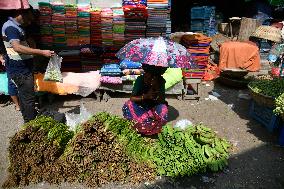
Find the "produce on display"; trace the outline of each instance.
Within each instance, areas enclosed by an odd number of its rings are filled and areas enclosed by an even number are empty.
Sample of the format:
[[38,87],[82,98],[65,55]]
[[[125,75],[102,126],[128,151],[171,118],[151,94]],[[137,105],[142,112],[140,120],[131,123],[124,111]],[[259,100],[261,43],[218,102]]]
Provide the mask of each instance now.
[[284,80],[280,78],[276,78],[272,80],[257,80],[250,83],[249,84],[250,89],[254,91],[253,92],[261,94],[275,98],[276,98],[283,94],[284,92]]
[[276,105],[276,109],[275,107],[274,112],[276,115],[280,115],[284,121],[284,91],[283,94],[277,98],[276,99],[275,101]]
[[68,127],[61,123],[57,122],[51,118],[47,117],[38,117],[38,118],[24,125],[22,129],[15,134],[10,140],[9,152],[9,156],[10,164],[8,169],[10,173],[7,180],[2,187],[11,187],[27,185],[31,183],[37,183],[45,180],[53,183],[57,179],[61,179],[62,177],[58,170],[56,170],[56,165],[59,158],[63,153],[68,142],[73,136],[75,134],[71,131],[68,131]]
[[144,137],[139,134],[132,128],[134,123],[119,117],[106,113],[99,113],[85,123],[79,125],[75,133],[69,131],[67,126],[46,117],[39,117],[35,120],[25,125],[22,130],[18,132],[11,138],[9,150],[10,165],[9,170],[10,174],[8,180],[4,183],[3,187],[11,187],[24,186],[33,183],[46,182],[55,184],[59,184],[63,182],[76,182],[83,183],[88,186],[100,186],[111,183],[129,183],[136,184],[147,181],[153,181],[157,175],[175,178],[179,176],[189,176],[207,171],[218,171],[224,169],[228,163],[230,145],[226,140],[218,138],[214,131],[202,125],[190,126],[185,131],[175,128],[167,124],[156,138],[150,138]]

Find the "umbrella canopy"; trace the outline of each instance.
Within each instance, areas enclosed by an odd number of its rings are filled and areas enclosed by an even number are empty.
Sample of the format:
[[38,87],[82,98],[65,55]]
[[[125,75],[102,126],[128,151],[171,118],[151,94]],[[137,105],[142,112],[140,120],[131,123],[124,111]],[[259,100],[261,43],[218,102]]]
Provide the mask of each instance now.
[[28,9],[30,8],[28,0],[0,0],[0,10],[5,10],[20,9]]
[[123,47],[116,55],[119,59],[123,60],[124,59],[142,63],[142,64],[146,64],[150,65],[163,67],[182,68],[189,68],[196,67],[196,65],[191,58],[190,54],[185,47],[179,44],[169,40],[160,37],[158,38],[153,38],[137,39],[130,42]]

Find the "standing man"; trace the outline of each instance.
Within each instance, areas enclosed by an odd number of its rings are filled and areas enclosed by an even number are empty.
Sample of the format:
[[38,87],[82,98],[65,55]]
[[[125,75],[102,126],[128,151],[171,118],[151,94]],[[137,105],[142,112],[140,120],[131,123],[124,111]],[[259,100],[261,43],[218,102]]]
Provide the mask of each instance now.
[[41,55],[46,57],[50,57],[54,55],[54,52],[49,50],[42,50],[38,49],[30,48],[27,42],[25,37],[25,33],[22,27],[31,23],[29,19],[29,11],[31,11],[27,9],[25,10],[19,10],[15,11],[12,17],[9,17],[8,21],[3,24],[2,30],[2,34],[5,47],[7,54],[9,58],[8,64],[6,64],[6,70],[9,75],[11,79],[16,85],[18,90],[21,110],[21,112],[25,122],[27,122],[34,119],[37,115],[35,107],[35,103],[34,80],[32,71],[33,63],[33,55]]

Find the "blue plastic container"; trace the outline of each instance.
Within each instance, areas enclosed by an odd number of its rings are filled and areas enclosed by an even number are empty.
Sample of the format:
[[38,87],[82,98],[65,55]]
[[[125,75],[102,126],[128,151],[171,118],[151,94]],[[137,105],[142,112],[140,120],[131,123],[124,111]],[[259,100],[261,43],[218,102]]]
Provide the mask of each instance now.
[[1,72],[0,75],[0,94],[3,94],[8,95],[8,80],[7,73],[5,72]]

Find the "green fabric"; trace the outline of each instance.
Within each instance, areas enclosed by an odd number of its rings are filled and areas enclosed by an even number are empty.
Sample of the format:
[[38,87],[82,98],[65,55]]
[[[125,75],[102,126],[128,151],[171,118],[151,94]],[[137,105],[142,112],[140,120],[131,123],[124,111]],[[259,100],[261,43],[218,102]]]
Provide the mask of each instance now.
[[124,33],[125,29],[125,25],[113,25],[113,32],[116,33]]
[[178,83],[182,81],[182,70],[179,68],[168,68],[164,74],[163,77],[166,81],[165,88],[166,90],[172,87]]
[[[135,82],[133,87],[132,94],[134,96],[138,96],[143,95],[144,79],[143,80],[144,76],[142,75],[138,77]],[[163,96],[163,99],[165,99],[165,85],[161,85],[160,91]]]

